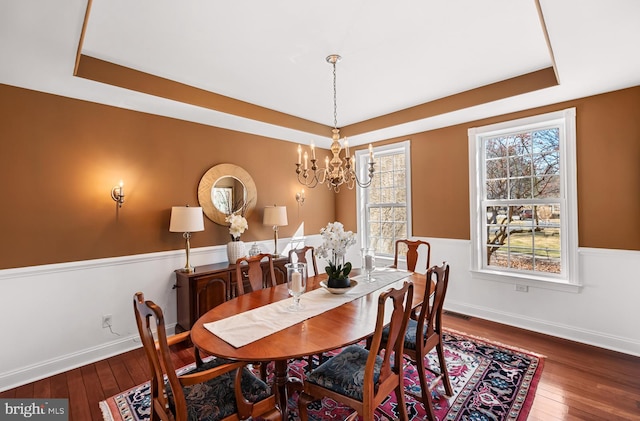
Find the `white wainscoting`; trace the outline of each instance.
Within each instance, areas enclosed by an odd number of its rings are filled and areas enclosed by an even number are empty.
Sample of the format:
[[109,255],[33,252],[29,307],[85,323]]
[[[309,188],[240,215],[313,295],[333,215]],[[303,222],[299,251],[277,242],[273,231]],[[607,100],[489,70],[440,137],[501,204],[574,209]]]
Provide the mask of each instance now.
[[566,292],[529,286],[528,292],[517,292],[513,284],[491,281],[472,279],[469,271],[471,246],[469,241],[426,238],[432,245],[431,265],[438,264],[446,259],[451,265],[450,283],[445,302],[445,309],[539,332],[630,354],[640,356],[640,306],[638,302],[640,295],[640,252],[636,251],[594,249],[584,248],[579,250],[579,270],[582,286],[579,292]]
[[[154,301],[163,308],[168,331],[172,332],[176,322],[175,270],[184,266],[186,258],[184,249],[175,251],[6,270],[0,271],[0,287],[3,292],[0,298],[0,308],[4,338],[0,361],[0,390],[4,390],[136,348],[140,346],[133,310],[133,295],[138,291],[144,292],[146,298]],[[191,249],[190,259],[192,266],[227,261],[225,246]],[[102,328],[102,317],[105,313],[112,315],[112,329]]]
[[[132,303],[134,293],[140,291],[163,308],[168,329],[172,333],[176,320],[175,279],[174,270],[183,266],[185,261],[184,249],[168,252],[5,270],[0,270],[0,314],[4,339],[0,359],[0,391],[20,385],[139,347],[138,335],[133,314]],[[640,307],[637,303],[640,292],[640,252],[592,249],[580,249],[580,265],[583,287],[578,294],[531,288],[525,293],[515,291],[513,285],[496,282],[472,280],[469,271],[469,241],[423,238],[432,244],[431,264],[438,264],[445,260],[451,264],[451,281],[446,302],[446,309],[640,356],[640,329],[636,328],[640,317]],[[191,249],[191,264],[198,265],[226,261],[226,246]],[[320,245],[320,237],[315,235],[294,239],[281,238],[279,245],[284,249],[301,244]],[[359,266],[359,244],[350,249],[348,260]],[[103,314],[111,314],[113,319],[112,331],[101,327]],[[271,250],[273,241],[259,241],[263,250]]]

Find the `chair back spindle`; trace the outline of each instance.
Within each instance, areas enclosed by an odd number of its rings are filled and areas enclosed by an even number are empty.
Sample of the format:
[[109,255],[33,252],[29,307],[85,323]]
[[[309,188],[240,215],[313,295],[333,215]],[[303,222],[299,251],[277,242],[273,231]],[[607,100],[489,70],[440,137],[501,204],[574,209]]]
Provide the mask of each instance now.
[[242,295],[249,291],[245,291],[244,282],[244,268],[248,266],[246,270],[248,280],[252,291],[262,290],[265,285],[265,280],[262,265],[264,259],[267,259],[267,264],[268,276],[266,280],[266,287],[271,287],[276,286],[276,280],[272,255],[267,253],[264,253],[249,257],[242,257],[236,260],[236,271],[237,295]]
[[406,249],[406,262],[408,271],[416,272],[416,268],[418,262],[422,253],[424,255],[425,265],[420,267],[417,272],[421,273],[425,273],[430,266],[430,243],[420,240],[416,240],[414,241],[406,239],[396,240],[394,262],[391,267],[398,268],[399,255],[403,249]]
[[[318,273],[317,263],[315,253],[315,248],[312,246],[307,246],[297,249],[293,249],[289,251],[289,262],[292,263],[298,262],[303,263],[307,263],[307,271],[309,276],[317,275]],[[313,274],[309,272],[312,266],[313,268]],[[297,260],[293,260],[294,254]]]

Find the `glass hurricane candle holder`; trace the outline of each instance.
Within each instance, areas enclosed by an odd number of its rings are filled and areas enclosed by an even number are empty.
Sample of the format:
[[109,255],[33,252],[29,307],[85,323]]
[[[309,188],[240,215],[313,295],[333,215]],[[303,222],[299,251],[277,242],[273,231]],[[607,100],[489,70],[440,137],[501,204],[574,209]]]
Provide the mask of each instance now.
[[300,296],[306,291],[307,277],[307,272],[306,263],[289,263],[284,266],[287,268],[287,285],[289,294],[293,297],[293,304],[289,308],[290,310],[297,311],[304,307],[300,303]]
[[375,250],[372,248],[363,248],[362,251],[362,266],[363,270],[366,274],[366,282],[372,282],[376,280],[371,277],[371,273],[375,270]]

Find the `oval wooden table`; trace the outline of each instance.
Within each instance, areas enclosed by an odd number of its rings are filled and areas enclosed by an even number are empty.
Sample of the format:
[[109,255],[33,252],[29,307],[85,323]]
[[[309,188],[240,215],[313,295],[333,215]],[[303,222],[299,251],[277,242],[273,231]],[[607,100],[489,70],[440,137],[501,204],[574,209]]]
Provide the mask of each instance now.
[[[381,293],[391,288],[399,288],[407,280],[414,282],[414,296],[412,305],[413,309],[422,303],[426,281],[425,275],[415,274],[387,285],[366,295],[241,347],[236,348],[206,329],[203,324],[218,320],[281,300],[289,298],[286,284],[249,293],[230,300],[212,309],[199,318],[191,329],[191,340],[198,349],[207,354],[232,360],[256,362],[275,362],[275,382],[277,399],[283,414],[283,419],[286,419],[288,393],[290,388],[297,389],[300,385],[300,380],[289,378],[287,374],[287,361],[291,359],[324,353],[362,340],[373,333],[376,321],[378,298]],[[326,274],[308,278],[308,290],[319,288],[319,282],[326,279]],[[304,294],[301,300],[304,304]]]

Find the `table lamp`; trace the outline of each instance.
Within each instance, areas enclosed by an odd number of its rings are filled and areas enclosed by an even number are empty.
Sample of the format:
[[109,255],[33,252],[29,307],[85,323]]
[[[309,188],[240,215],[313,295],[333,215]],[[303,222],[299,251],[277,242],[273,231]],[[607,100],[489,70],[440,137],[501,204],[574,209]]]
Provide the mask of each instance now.
[[185,267],[180,271],[190,273],[194,271],[194,270],[189,261],[190,249],[190,240],[192,232],[204,231],[203,212],[202,207],[174,206],[172,208],[169,232],[182,232],[186,242],[186,262]]
[[284,226],[288,225],[286,206],[278,206],[274,205],[273,207],[264,207],[263,225],[272,225],[274,232],[274,248],[273,257],[279,257],[277,241],[278,241],[278,230],[279,226]]

